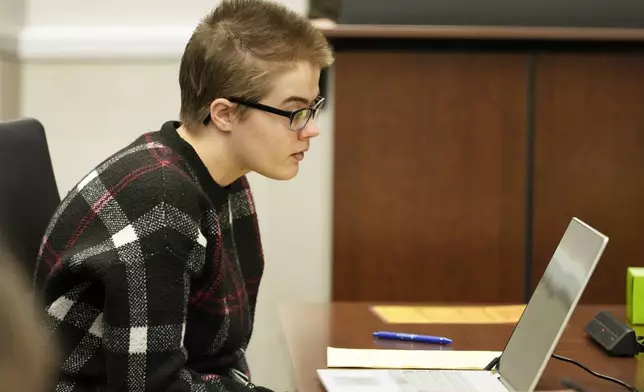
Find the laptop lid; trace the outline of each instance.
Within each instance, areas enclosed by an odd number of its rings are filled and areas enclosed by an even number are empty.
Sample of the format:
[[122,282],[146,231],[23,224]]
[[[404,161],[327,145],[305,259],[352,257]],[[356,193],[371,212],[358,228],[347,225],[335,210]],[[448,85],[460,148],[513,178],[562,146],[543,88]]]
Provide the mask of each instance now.
[[569,224],[532,296],[505,347],[499,361],[499,373],[501,382],[511,391],[532,392],[535,388],[605,248],[608,238],[577,218],[573,218]]

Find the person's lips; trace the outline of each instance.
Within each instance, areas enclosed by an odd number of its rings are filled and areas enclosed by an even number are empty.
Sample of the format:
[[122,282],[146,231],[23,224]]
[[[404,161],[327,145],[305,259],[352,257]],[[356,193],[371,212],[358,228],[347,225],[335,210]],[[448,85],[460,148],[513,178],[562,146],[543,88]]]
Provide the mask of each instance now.
[[304,158],[305,152],[308,151],[308,148],[301,150],[291,155],[295,160],[299,162],[303,160]]

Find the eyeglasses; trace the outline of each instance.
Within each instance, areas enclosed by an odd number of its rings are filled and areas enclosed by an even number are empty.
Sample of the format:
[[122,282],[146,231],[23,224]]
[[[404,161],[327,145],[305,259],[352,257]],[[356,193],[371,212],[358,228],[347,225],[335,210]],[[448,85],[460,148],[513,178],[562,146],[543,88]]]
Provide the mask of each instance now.
[[[287,111],[276,108],[253,101],[249,101],[233,97],[230,97],[228,101],[235,103],[259,110],[270,113],[289,118],[289,130],[294,131],[300,131],[306,126],[311,118],[316,119],[319,112],[325,102],[325,98],[321,97],[316,98],[312,106],[291,111]],[[210,114],[204,119],[203,124],[206,125],[211,121],[211,117]]]

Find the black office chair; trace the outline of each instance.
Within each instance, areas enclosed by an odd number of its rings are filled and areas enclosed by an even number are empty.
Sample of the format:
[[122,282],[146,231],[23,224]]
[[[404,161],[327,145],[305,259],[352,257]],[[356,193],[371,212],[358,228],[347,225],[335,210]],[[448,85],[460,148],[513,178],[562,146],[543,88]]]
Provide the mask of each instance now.
[[34,119],[29,118],[11,121],[0,122],[0,232],[5,250],[22,263],[25,273],[32,277],[41,241],[49,221],[60,201],[44,129],[41,123]]

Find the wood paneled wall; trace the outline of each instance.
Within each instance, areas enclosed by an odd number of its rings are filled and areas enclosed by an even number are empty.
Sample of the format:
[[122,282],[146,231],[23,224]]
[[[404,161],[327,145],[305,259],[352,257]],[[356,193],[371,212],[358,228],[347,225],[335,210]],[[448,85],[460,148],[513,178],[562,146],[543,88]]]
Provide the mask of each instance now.
[[[522,294],[522,264],[517,262],[523,257],[524,164],[525,160],[526,59],[524,55],[403,53],[339,53],[335,69],[336,97],[334,236],[334,298],[348,300],[407,300],[424,297],[441,301],[464,300],[472,301],[519,300]],[[481,286],[489,286],[491,290],[481,291]]]
[[523,50],[509,50],[376,50],[337,50],[335,67],[335,116],[333,260],[333,300],[361,301],[520,302],[526,299],[541,275],[570,219],[575,215],[608,235],[611,241],[582,301],[616,303],[624,301],[625,268],[629,265],[644,265],[644,249],[638,245],[644,237],[644,58],[644,53],[576,53]]
[[577,216],[610,237],[607,247],[581,301],[596,303],[624,303],[626,267],[630,265],[644,266],[644,54],[598,53],[573,54],[551,53],[538,55],[536,70],[534,156],[534,199],[533,288],[537,284],[571,216]]

